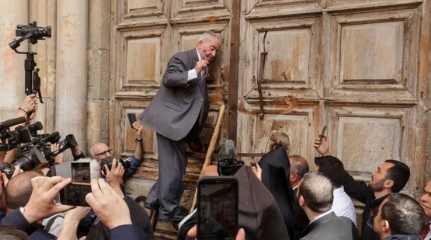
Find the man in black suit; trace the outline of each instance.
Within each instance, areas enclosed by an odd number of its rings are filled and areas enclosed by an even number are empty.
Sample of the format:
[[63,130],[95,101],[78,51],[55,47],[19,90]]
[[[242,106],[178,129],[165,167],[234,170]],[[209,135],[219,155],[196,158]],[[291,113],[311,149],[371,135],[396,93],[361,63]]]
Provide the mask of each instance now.
[[302,182],[299,187],[298,196],[298,200],[300,205],[304,210],[310,221],[310,223],[306,229],[304,237],[300,240],[354,240],[359,239],[357,230],[352,221],[345,217],[337,217],[331,210],[333,198],[333,186],[329,179],[318,173],[310,173],[305,175]]
[[206,32],[200,38],[195,49],[177,53],[170,59],[158,93],[150,104],[140,116],[141,121],[146,125],[153,128],[157,133],[157,141],[159,160],[159,178],[151,189],[147,199],[146,206],[153,209],[159,209],[159,219],[176,222],[181,220],[183,216],[180,210],[179,204],[183,189],[182,180],[185,173],[187,161],[185,147],[187,143],[192,146],[199,145],[199,133],[207,116],[208,102],[207,80],[208,72],[207,66],[215,60],[216,54],[221,45],[220,35],[211,32]]

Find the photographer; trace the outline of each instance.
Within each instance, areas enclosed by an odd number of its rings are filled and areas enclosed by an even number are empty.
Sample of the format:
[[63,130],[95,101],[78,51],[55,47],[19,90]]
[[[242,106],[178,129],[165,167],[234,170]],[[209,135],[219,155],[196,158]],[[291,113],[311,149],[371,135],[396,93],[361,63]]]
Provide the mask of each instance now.
[[[136,139],[135,137],[136,145],[134,155],[129,157],[126,161],[123,162],[126,164],[122,164],[124,168],[124,179],[130,178],[138,169],[143,160],[143,126],[133,125],[136,130]],[[112,151],[109,146],[104,143],[95,143],[90,149],[91,157],[99,161],[103,164],[105,162],[111,165],[112,157]]]
[[[38,103],[36,95],[32,94],[25,97],[21,105],[17,108],[16,117],[25,117],[28,123],[34,119],[35,119],[37,110]],[[0,152],[0,158],[1,162],[12,163],[16,158],[16,149],[14,149],[4,152],[5,151]],[[12,127],[16,129],[17,126]],[[4,144],[4,141],[0,143]]]
[[[131,223],[135,228],[136,232],[140,239],[152,239],[153,235],[149,217],[146,211],[137,203],[129,197],[124,195],[121,186],[123,182],[123,174],[126,172],[120,162],[113,158],[111,168],[104,164],[105,179],[115,193],[119,196],[123,198],[127,205],[130,210]],[[106,225],[96,221],[95,220],[96,224],[91,227],[86,238],[90,240],[96,239],[99,240],[106,240],[110,239],[109,234],[109,230]]]

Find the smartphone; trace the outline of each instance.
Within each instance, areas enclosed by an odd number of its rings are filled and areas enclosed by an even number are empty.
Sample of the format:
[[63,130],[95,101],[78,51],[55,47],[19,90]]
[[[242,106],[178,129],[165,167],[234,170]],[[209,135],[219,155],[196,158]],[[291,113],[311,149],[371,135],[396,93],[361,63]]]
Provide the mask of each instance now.
[[88,159],[80,159],[76,161],[63,163],[55,166],[55,172],[57,176],[62,176],[66,178],[70,177],[72,181],[64,188],[60,192],[60,202],[63,204],[75,206],[89,206],[85,200],[86,195],[91,192],[91,179],[100,178],[100,165],[96,160],[92,160],[87,158]]
[[136,119],[136,114],[134,113],[127,113],[127,115],[129,122],[131,128],[133,128],[133,123],[136,122],[137,118]]
[[234,240],[238,230],[238,183],[236,179],[232,177],[204,177],[198,183],[198,202],[197,206],[198,220],[198,240]]
[[322,129],[320,135],[319,136],[321,140],[325,135],[326,137],[326,134],[327,126],[325,125]]

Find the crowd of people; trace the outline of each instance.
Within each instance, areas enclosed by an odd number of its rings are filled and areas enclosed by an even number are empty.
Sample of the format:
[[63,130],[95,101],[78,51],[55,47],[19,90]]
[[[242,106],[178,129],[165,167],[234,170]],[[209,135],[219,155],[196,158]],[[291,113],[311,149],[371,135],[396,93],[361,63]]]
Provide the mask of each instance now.
[[[71,179],[55,175],[51,166],[65,163],[58,142],[49,142],[53,160],[41,162],[32,169],[22,170],[17,162],[17,150],[10,145],[6,136],[2,136],[0,159],[2,169],[0,181],[0,239],[41,239],[112,239],[143,240],[155,238],[147,211],[158,211],[160,220],[174,223],[178,230],[178,239],[196,239],[199,231],[197,221],[197,209],[185,214],[179,204],[183,189],[182,180],[186,170],[188,149],[204,151],[199,140],[199,133],[206,118],[208,105],[208,95],[206,84],[209,66],[222,44],[219,34],[209,32],[202,35],[195,49],[178,53],[170,60],[158,95],[133,127],[136,131],[136,147],[134,155],[125,160],[114,159],[111,148],[106,143],[97,143],[90,147],[88,158],[101,164],[101,178],[91,179],[91,191],[85,195],[86,206],[73,206],[62,204],[59,200],[59,193],[71,183]],[[406,194],[400,193],[410,179],[410,167],[401,161],[391,159],[383,160],[373,173],[370,183],[355,180],[344,167],[343,161],[329,154],[329,140],[327,136],[317,136],[314,146],[318,157],[314,158],[315,171],[310,171],[310,161],[299,155],[289,155],[290,138],[285,133],[275,132],[269,137],[273,143],[268,151],[257,163],[248,164],[236,159],[234,149],[227,150],[223,146],[235,146],[231,141],[225,141],[218,151],[217,164],[204,168],[204,176],[230,176],[238,180],[238,225],[237,240],[315,240],[344,240],[431,239],[430,223],[431,215],[431,179],[425,184],[421,198],[417,200]],[[159,178],[152,188],[143,207],[124,192],[124,183],[137,171],[143,160],[143,122],[156,130],[159,155]],[[27,126],[34,120],[37,111],[37,98],[30,94],[17,109],[17,117],[24,117],[26,121],[20,125]],[[69,144],[74,160],[88,157],[78,144]],[[358,218],[354,200],[364,203],[363,215]],[[13,172],[8,174],[5,167],[11,165]],[[21,126],[16,124],[10,131]]]

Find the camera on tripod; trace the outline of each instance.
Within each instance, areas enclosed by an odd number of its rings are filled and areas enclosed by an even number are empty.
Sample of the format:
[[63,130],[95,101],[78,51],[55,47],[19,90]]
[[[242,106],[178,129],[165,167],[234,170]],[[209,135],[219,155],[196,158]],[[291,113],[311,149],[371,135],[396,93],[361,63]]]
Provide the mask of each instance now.
[[16,36],[21,38],[17,38],[8,45],[14,50],[19,47],[21,42],[27,39],[33,44],[36,44],[38,40],[43,40],[46,38],[44,37],[50,38],[51,36],[51,28],[50,26],[44,27],[37,26],[37,22],[32,22],[27,25],[17,25],[16,32]]
[[37,26],[37,22],[33,22],[27,25],[18,25],[16,31],[16,36],[25,36],[30,35],[32,40],[34,39],[37,40],[44,39],[44,37],[51,37],[51,27],[49,26],[45,27],[41,27]]
[[40,40],[44,40],[45,37],[50,38],[51,36],[51,26],[41,27],[37,26],[37,22],[32,22],[27,25],[18,25],[16,30],[16,34],[17,38],[8,44],[16,53],[21,54],[26,54],[26,58],[24,63],[25,73],[25,95],[37,94],[41,103],[43,103],[42,96],[40,89],[40,85],[41,83],[39,75],[39,68],[36,68],[36,63],[34,60],[34,56],[37,53],[31,51],[25,52],[17,50],[17,49],[24,40],[28,40],[32,44],[36,44]]

